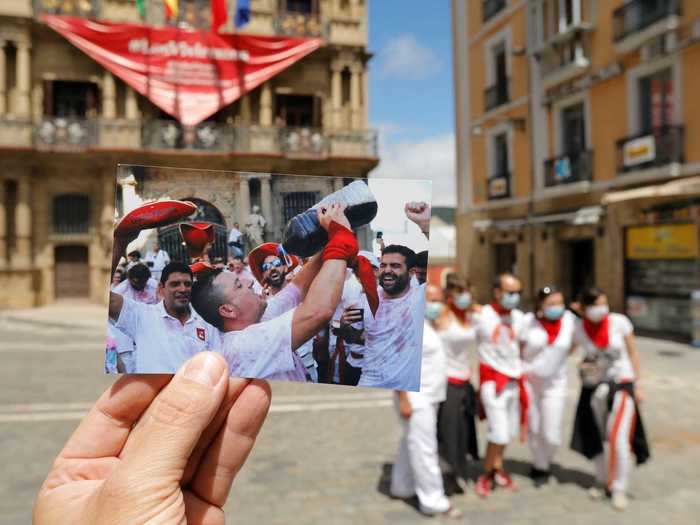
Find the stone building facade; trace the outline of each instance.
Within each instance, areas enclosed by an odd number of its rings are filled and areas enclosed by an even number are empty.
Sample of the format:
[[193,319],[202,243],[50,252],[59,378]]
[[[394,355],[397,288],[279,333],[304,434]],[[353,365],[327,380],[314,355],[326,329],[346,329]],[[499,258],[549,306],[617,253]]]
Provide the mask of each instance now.
[[629,314],[638,329],[687,339],[692,331],[691,292],[700,287],[698,242],[700,190],[700,108],[694,99],[700,82],[700,3],[692,0],[652,1],[640,0],[453,0],[459,208],[457,218],[461,269],[480,285],[480,300],[487,298],[492,278],[500,271],[514,271],[522,279],[528,299],[544,284],[559,283],[570,299],[585,287],[594,284],[606,290],[613,309]]
[[[115,177],[117,164],[184,167],[199,170],[196,178],[205,184],[206,170],[224,170],[247,173],[231,181],[233,202],[219,195],[210,196],[229,221],[246,217],[255,203],[270,221],[270,237],[281,231],[282,205],[276,199],[296,192],[323,195],[357,177],[364,178],[378,162],[376,131],[367,128],[367,63],[367,10],[365,0],[251,1],[251,21],[241,32],[265,35],[320,36],[325,40],[323,46],[194,128],[185,128],[39,21],[44,12],[119,22],[158,25],[165,23],[162,1],[147,2],[146,18],[141,20],[135,2],[128,0],[56,1],[0,0],[0,241],[0,307],[32,307],[65,298],[104,301],[108,279],[115,199],[123,204],[123,191],[140,191],[127,182],[115,195]],[[179,23],[208,30],[209,1],[181,0]],[[271,173],[317,175],[308,181],[314,188],[271,179]],[[305,199],[291,199],[301,207]]]

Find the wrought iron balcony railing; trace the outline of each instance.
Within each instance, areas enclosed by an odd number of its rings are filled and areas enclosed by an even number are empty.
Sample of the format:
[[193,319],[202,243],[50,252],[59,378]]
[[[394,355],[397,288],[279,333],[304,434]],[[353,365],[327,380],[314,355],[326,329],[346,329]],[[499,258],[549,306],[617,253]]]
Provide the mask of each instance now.
[[588,181],[592,181],[593,155],[591,151],[585,150],[584,151],[572,152],[561,155],[545,161],[545,187],[552,187],[575,182]]
[[33,0],[33,7],[35,16],[46,14],[73,16],[91,18],[95,19],[100,17],[102,0]]
[[487,191],[488,199],[491,200],[507,198],[511,196],[511,173],[502,173],[490,176],[487,182]]
[[98,121],[94,119],[59,117],[45,117],[34,127],[33,141],[36,148],[42,150],[65,151],[80,151],[97,144],[99,139],[97,128]]
[[484,93],[485,105],[485,111],[488,112],[510,101],[509,84],[509,80],[498,83],[486,89]]
[[482,0],[482,21],[486,22],[492,18],[505,8],[507,4],[507,0]]
[[673,163],[684,163],[685,152],[684,139],[685,135],[683,126],[666,126],[617,141],[618,161],[618,172],[623,172],[667,165]]
[[327,36],[326,31],[319,15],[315,14],[308,14],[293,12],[282,12],[274,18],[274,25],[276,33],[280,35],[293,36],[301,36],[314,37]]
[[631,0],[615,10],[613,14],[613,21],[614,41],[618,42],[635,33],[642,31],[653,24],[673,15],[681,15],[681,0]]
[[233,147],[233,127],[215,123],[204,122],[194,126],[183,126],[178,121],[164,120],[153,120],[144,122],[142,132],[142,146],[146,148],[159,149],[185,149],[215,151],[230,151]]

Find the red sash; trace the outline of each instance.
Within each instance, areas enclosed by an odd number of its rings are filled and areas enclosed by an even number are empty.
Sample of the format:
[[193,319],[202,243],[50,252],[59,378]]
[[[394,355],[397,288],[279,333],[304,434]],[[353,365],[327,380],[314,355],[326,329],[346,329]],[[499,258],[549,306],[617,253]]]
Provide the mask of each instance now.
[[525,384],[525,377],[523,374],[518,378],[512,378],[498,371],[487,364],[482,362],[479,366],[480,385],[490,381],[496,382],[496,394],[500,394],[503,389],[512,379],[518,381],[520,410],[520,421],[521,425],[527,425],[527,413],[529,404],[529,400]]

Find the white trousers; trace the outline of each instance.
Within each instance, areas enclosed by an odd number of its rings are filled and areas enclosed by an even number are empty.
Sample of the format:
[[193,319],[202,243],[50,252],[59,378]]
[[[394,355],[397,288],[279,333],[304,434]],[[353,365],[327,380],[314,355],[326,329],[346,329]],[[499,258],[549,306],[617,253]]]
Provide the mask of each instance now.
[[561,385],[533,379],[526,382],[529,396],[528,417],[528,440],[533,460],[533,466],[537,469],[547,471],[550,467],[555,453],[561,443],[563,413],[566,400],[566,384]]
[[596,469],[596,480],[601,484],[605,484],[611,492],[627,492],[629,477],[632,465],[631,439],[636,415],[635,405],[632,396],[625,391],[620,390],[616,392],[613,401],[612,409],[608,412],[607,399],[609,391],[609,385],[601,384],[595,391],[591,399],[591,405],[598,428],[602,436],[605,436],[605,451],[593,459]]
[[403,433],[392,471],[390,492],[394,497],[407,498],[417,495],[419,502],[420,510],[425,513],[430,514],[438,513],[447,511],[451,505],[445,495],[441,471],[439,466],[437,436],[437,419],[438,403],[431,403],[425,406],[415,406],[412,413],[411,417],[407,420],[399,415]]
[[517,382],[511,381],[497,395],[495,381],[488,381],[480,386],[481,399],[486,415],[488,429],[487,442],[499,445],[507,445],[510,441],[518,436],[520,427],[519,422],[519,388]]

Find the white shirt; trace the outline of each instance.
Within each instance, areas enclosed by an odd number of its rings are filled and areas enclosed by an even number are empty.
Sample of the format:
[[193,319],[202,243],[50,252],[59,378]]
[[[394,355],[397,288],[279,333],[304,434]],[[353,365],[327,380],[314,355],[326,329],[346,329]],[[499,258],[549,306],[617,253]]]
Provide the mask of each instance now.
[[207,350],[217,350],[220,346],[219,331],[200,317],[190,305],[190,316],[184,325],[178,320],[166,312],[163,301],[153,305],[140,303],[125,297],[120,314],[114,326],[133,339],[135,343],[135,365],[137,373],[176,373],[183,363],[199,352]]
[[228,239],[228,243],[239,243],[242,235],[242,232],[238,229],[234,227],[230,231]]
[[528,379],[546,381],[549,385],[565,388],[567,375],[567,359],[572,347],[576,320],[574,315],[566,310],[561,320],[559,333],[553,343],[548,343],[548,334],[537,317],[533,314],[527,314],[525,318],[525,327],[522,335],[523,349],[522,358],[523,372],[528,375]]
[[301,293],[295,284],[288,284],[276,295],[268,299],[266,308],[260,321],[241,330],[222,333],[222,343],[221,352],[228,362],[230,374],[237,377],[258,378],[306,382],[305,368],[301,360],[292,349],[292,322],[295,308],[301,301]]
[[445,350],[447,367],[446,371],[447,377],[457,379],[463,381],[469,381],[471,377],[471,371],[469,363],[469,359],[476,349],[476,331],[473,326],[464,327],[458,320],[453,319],[445,330],[437,332],[443,342]]
[[444,345],[441,338],[429,322],[424,321],[421,366],[420,392],[408,392],[408,398],[413,408],[434,403],[440,403],[446,399],[447,383],[447,360]]
[[520,377],[522,372],[519,344],[524,325],[524,314],[519,310],[512,310],[509,315],[501,317],[491,305],[485,305],[474,317],[474,324],[476,329],[479,360],[506,376],[516,379]]
[[153,272],[161,272],[170,261],[168,253],[164,250],[161,249],[157,252],[149,251],[145,257],[145,261],[154,263],[150,267]]
[[605,368],[604,380],[618,382],[635,380],[634,370],[628,352],[625,337],[633,333],[633,326],[631,322],[625,315],[614,313],[609,313],[609,344],[604,350],[595,346],[585,331],[582,320],[577,319],[574,338],[575,343],[581,346],[587,358],[597,358],[599,363]]
[[416,391],[420,388],[421,364],[421,351],[423,343],[423,334],[425,303],[425,285],[411,286],[404,295],[398,298],[388,298],[383,290],[379,288],[379,306],[374,320],[365,296],[364,301],[365,327],[365,349],[361,376],[358,386],[389,388],[397,390]]
[[113,292],[131,300],[147,304],[156,304],[158,301],[158,281],[157,281],[151,277],[148,280],[143,290],[141,292],[134,289],[129,280],[126,279],[113,288]]
[[[333,315],[332,320],[339,320],[345,309],[351,306],[356,306],[359,308],[365,308],[367,307],[363,297],[363,289],[361,284],[352,271],[348,270],[348,274],[344,283],[341,299]],[[345,344],[346,355],[347,361],[351,366],[359,368],[363,367],[363,358],[357,359],[351,356],[350,352],[357,354],[364,355],[364,351],[365,347],[363,345],[349,344]],[[332,355],[336,347],[337,337],[331,333],[329,339],[329,351]],[[339,367],[335,367],[336,373]]]

